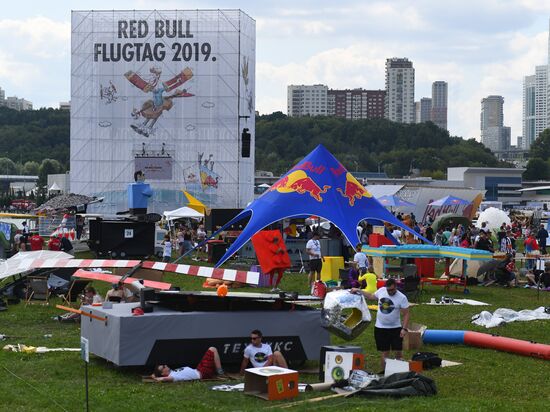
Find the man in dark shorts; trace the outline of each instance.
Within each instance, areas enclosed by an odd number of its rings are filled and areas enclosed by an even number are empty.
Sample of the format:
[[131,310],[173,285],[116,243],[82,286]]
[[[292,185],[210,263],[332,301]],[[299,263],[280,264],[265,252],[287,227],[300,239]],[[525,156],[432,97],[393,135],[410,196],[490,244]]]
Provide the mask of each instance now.
[[210,379],[218,375],[224,375],[218,351],[215,347],[210,347],[206,352],[196,368],[184,367],[173,370],[166,365],[156,365],[153,373],[152,378],[160,382],[172,382],[196,380],[206,379]]
[[[378,300],[378,310],[376,320],[374,333],[377,349],[381,354],[381,361],[382,369],[385,370],[385,361],[389,356],[392,350],[396,359],[402,359],[402,340],[404,336],[408,331],[409,319],[409,303],[407,298],[404,294],[397,290],[395,279],[390,279],[386,280],[386,285],[372,294],[360,289],[352,289],[351,293],[362,293],[367,299]],[[400,314],[403,314],[403,324],[401,324]]]
[[308,278],[309,282],[309,285],[311,288],[316,280],[321,280],[322,260],[321,248],[320,241],[320,235],[318,232],[314,232],[312,238],[307,242],[306,247],[306,251],[309,256],[309,274]]

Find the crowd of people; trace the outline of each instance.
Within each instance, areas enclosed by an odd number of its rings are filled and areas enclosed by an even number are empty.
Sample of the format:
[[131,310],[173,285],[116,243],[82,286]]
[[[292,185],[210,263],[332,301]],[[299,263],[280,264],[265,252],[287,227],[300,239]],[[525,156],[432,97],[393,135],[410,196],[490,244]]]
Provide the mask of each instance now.
[[62,251],[74,255],[74,250],[73,245],[69,238],[60,233],[56,236],[53,236],[46,242],[42,236],[37,232],[30,230],[26,221],[22,222],[22,229],[16,231],[13,242],[13,252],[16,253],[20,251],[34,251],[43,250],[45,246],[49,251]]

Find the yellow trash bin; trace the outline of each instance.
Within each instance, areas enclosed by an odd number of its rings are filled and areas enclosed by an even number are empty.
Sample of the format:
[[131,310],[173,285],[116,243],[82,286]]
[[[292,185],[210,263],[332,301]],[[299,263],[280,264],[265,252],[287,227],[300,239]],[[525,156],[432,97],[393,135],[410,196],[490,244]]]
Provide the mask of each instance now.
[[342,256],[325,256],[324,259],[321,272],[321,280],[324,281],[332,280],[339,281],[339,269],[344,269],[344,260]]

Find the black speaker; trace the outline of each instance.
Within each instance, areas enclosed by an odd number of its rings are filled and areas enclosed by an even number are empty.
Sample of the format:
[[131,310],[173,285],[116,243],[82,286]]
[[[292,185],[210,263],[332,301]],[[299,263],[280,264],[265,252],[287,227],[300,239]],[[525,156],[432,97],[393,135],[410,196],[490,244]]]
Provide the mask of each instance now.
[[248,158],[250,157],[251,145],[251,135],[248,128],[244,128],[242,132],[241,139],[241,154],[243,158]]
[[[215,232],[217,226],[222,226],[224,225],[240,213],[243,209],[211,209],[209,214],[205,215],[205,226],[207,231]],[[240,230],[239,226],[244,226],[247,222],[246,218],[241,221],[236,224],[226,229],[228,230]]]

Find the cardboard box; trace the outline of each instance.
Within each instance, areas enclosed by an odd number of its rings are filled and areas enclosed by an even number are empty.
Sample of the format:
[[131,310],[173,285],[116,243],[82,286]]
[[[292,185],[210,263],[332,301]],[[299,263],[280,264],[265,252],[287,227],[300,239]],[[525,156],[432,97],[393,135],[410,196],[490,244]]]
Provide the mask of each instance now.
[[364,369],[364,355],[361,353],[356,353],[332,351],[330,352],[326,352],[325,357],[325,367],[324,382],[329,383],[348,378],[352,370],[360,370]]
[[415,323],[411,323],[408,328],[409,332],[404,335],[403,342],[403,350],[411,350],[420,349],[423,343],[422,339],[422,335],[427,328],[427,326]]
[[244,393],[250,395],[259,397],[266,400],[276,400],[293,398],[298,396],[298,380],[299,376],[297,371],[274,366],[267,366],[269,367],[251,368],[245,370]]

